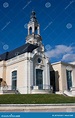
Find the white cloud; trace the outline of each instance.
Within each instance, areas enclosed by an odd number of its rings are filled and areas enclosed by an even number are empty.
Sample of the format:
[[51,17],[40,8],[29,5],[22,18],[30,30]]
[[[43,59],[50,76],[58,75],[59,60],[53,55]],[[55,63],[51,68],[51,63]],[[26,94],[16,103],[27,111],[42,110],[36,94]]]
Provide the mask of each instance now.
[[[74,62],[75,58],[74,60],[75,54],[73,54],[75,49],[75,47],[63,45],[56,45],[54,48],[49,51],[47,51],[45,52],[46,56],[50,58],[50,59],[53,58],[59,58],[60,60],[67,61],[73,60]],[[72,60],[70,56],[73,56],[73,58]],[[61,60],[60,58],[61,56]]]
[[70,62],[75,61],[75,54],[65,54],[64,56],[63,54],[62,61],[66,61],[65,60]]

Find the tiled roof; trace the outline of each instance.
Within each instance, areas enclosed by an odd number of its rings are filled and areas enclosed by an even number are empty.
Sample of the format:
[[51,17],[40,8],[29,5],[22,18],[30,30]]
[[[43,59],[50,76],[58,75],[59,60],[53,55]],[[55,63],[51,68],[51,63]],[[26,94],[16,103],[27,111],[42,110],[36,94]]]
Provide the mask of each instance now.
[[27,43],[27,44],[24,45],[9,52],[7,52],[5,53],[0,55],[0,61],[4,60],[8,60],[12,58],[18,56],[16,55],[20,55],[27,52],[31,52],[39,46],[35,45]]

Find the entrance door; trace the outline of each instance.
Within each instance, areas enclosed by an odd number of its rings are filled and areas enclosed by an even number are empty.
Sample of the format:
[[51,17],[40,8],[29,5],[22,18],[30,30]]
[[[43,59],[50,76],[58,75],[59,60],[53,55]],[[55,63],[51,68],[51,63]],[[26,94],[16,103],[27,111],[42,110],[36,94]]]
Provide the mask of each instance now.
[[12,90],[16,90],[17,84],[17,71],[13,71],[12,74]]
[[43,70],[37,69],[36,70],[36,86],[40,87],[39,88],[39,89],[43,89]]

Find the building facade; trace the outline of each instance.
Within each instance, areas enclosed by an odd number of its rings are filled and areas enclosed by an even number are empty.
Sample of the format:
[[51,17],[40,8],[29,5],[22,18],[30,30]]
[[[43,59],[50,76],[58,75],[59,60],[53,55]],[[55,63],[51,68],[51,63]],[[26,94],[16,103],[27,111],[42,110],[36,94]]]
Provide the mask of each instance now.
[[40,35],[40,26],[36,18],[35,12],[33,11],[32,11],[30,20],[28,24],[28,34],[26,38],[26,44],[10,52],[8,52],[4,54],[0,55],[0,60],[1,58],[0,65],[0,82],[1,92],[2,92],[7,89],[8,90],[17,90],[22,94],[26,94],[43,93],[49,93],[50,91],[50,70],[49,61],[47,57],[45,56],[44,47],[42,43],[42,37]]
[[0,94],[17,92],[21,94],[48,94],[54,92],[52,93],[59,94],[65,94],[69,96],[75,96],[75,63],[69,63],[59,62],[51,64],[50,63],[49,59],[46,57],[45,52],[44,46],[42,43],[42,38],[40,34],[40,26],[37,20],[36,15],[34,11],[32,11],[29,23],[28,24],[28,34],[26,38],[26,44],[16,49],[9,52],[3,53],[5,54],[0,55]]
[[70,96],[75,96],[75,63],[71,63],[57,62],[58,63],[53,63],[52,66],[51,72],[53,73],[52,77],[52,81],[54,79],[55,84],[54,85],[55,89],[54,87],[55,91],[54,89],[55,93],[60,94],[64,94]]

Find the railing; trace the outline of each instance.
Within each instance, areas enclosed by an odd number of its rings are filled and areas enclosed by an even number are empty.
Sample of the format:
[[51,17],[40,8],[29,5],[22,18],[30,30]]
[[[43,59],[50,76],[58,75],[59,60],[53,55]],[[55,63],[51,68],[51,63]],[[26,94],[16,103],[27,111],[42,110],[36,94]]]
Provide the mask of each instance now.
[[[36,86],[38,86],[38,89],[44,90],[47,89],[45,90],[49,89],[47,90],[53,90],[53,87],[49,85],[44,85],[46,84],[42,85],[37,85]],[[35,84],[34,86],[31,86],[32,91],[34,88]]]
[[[16,86],[13,87],[9,85],[8,86],[0,87],[0,91],[3,90],[1,91],[14,90],[19,90],[17,91],[24,89],[22,90],[26,89],[29,90],[27,89],[34,90],[34,88],[35,86],[29,86],[31,87],[27,86],[19,87],[14,87]],[[53,87],[49,85],[44,85],[46,84],[42,85],[38,85],[37,88],[38,86],[38,90],[49,90],[53,91]]]

